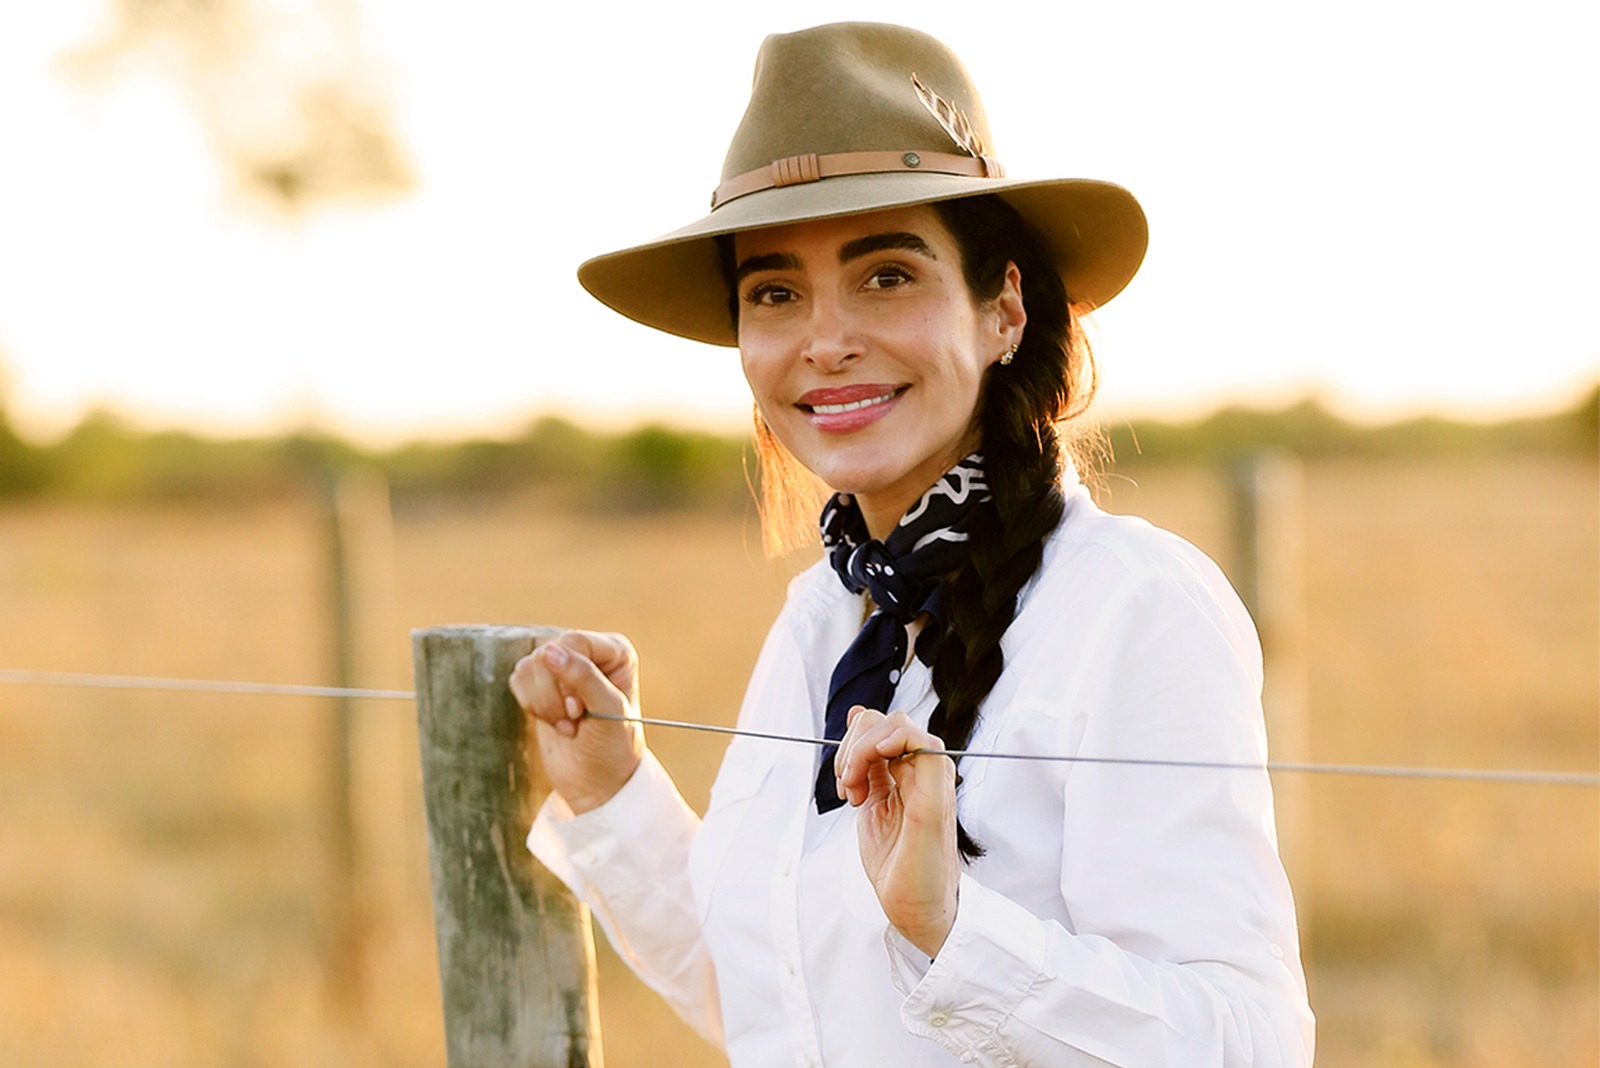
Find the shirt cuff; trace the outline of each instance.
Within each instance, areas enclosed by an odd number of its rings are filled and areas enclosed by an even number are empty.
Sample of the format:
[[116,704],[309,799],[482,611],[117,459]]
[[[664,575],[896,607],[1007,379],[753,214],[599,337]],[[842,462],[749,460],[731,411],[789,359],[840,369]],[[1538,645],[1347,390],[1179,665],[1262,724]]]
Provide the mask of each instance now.
[[905,998],[901,1012],[903,1025],[913,1034],[932,1039],[965,1060],[971,1060],[1027,994],[1043,971],[1046,939],[1043,924],[1027,910],[965,875],[960,878],[957,918],[943,946],[932,962],[891,927],[886,936],[892,982]]
[[663,813],[685,807],[670,777],[647,748],[638,767],[623,786],[601,806],[577,815],[557,792],[548,794],[526,838],[527,849],[581,899],[592,904],[596,897],[622,892],[648,878],[649,851],[639,849],[638,842],[647,840],[646,829],[660,826]]

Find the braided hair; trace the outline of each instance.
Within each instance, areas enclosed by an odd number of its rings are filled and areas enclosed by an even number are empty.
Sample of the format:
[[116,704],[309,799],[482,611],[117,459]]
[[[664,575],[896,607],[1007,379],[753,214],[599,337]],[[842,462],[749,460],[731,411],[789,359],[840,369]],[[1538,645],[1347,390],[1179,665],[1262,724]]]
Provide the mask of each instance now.
[[[992,301],[1000,294],[1009,262],[1019,268],[1027,322],[1019,349],[1010,365],[992,364],[985,375],[977,408],[981,450],[992,506],[978,511],[969,528],[969,557],[947,587],[945,627],[923,632],[931,648],[932,678],[938,701],[928,728],[951,749],[967,749],[982,705],[1005,667],[1000,642],[1015,616],[1019,594],[1040,567],[1045,541],[1061,520],[1065,502],[1060,480],[1068,452],[1060,424],[1085,410],[1097,384],[1093,360],[1047,247],[1012,207],[994,196],[940,202],[932,206],[959,246],[965,282],[977,303]],[[982,847],[957,823],[958,849],[966,860],[983,854]]]

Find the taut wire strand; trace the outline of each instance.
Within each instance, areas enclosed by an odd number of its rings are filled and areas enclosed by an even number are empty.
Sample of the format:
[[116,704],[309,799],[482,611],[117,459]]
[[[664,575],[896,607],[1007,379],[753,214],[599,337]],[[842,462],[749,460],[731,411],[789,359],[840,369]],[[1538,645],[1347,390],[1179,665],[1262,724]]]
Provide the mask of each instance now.
[[[960,750],[927,750],[954,758],[1050,761],[1071,763],[1361,776],[1401,779],[1465,781],[1600,789],[1600,774],[1512,769],[1478,769],[1318,763],[1242,763]],[[415,692],[400,690],[98,674],[0,669],[0,685],[27,685],[128,690],[365,699],[403,701],[415,700]],[[818,746],[835,745],[833,740],[765,732],[669,719],[617,716],[589,711],[584,714],[590,718]]]
[[[1110,765],[1319,774],[1336,774],[1375,777],[1490,782],[1515,784],[1565,786],[1600,789],[1600,774],[1539,771],[1515,769],[1470,769],[1317,763],[1264,763],[1204,761],[999,752],[974,750],[913,750],[905,756],[928,754],[976,759],[1028,760]],[[753,731],[736,728],[645,717],[629,717],[585,711],[586,718],[677,728],[818,746],[836,745],[836,740]]]
[[0,684],[186,692],[323,697],[346,697],[356,699],[394,700],[412,700],[416,696],[412,691],[229,681],[0,669]]

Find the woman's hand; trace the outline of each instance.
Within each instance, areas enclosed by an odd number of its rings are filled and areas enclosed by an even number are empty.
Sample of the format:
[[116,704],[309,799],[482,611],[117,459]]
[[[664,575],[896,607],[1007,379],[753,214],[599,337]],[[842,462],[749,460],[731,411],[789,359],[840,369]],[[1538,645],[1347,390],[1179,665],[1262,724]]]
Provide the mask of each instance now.
[[960,871],[956,835],[955,774],[953,761],[935,754],[945,748],[940,738],[916,726],[902,711],[887,715],[858,706],[850,712],[849,725],[834,761],[840,792],[850,804],[858,806],[857,827],[863,865],[889,921],[911,942],[931,958],[937,955],[955,922]]
[[611,798],[629,779],[639,765],[645,746],[640,725],[583,718],[585,711],[638,718],[638,657],[630,642],[622,635],[569,630],[519,661],[510,676],[510,690],[534,724],[542,767],[553,788],[576,814],[590,811]]

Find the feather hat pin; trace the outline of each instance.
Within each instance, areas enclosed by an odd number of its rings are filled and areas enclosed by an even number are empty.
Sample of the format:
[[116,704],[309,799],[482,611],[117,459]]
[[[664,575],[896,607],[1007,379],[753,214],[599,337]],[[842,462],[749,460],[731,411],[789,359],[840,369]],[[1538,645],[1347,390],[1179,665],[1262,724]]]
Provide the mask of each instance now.
[[922,103],[951,137],[962,149],[975,158],[981,158],[987,155],[987,147],[962,110],[942,97],[922,82],[914,71],[911,75],[911,81]]

